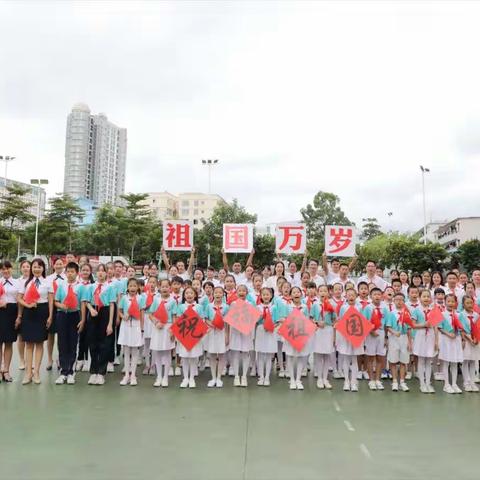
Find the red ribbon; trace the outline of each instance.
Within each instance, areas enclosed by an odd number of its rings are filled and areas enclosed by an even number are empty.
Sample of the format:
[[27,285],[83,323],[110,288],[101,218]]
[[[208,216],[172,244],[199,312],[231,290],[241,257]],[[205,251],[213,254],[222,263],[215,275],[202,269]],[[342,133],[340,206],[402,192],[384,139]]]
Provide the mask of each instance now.
[[155,318],[159,320],[162,324],[166,324],[168,321],[168,313],[165,306],[166,302],[165,300],[162,300],[153,315],[154,317]]
[[140,319],[140,310],[136,295],[131,300],[128,310],[128,313],[129,317],[137,319],[137,320]]
[[274,330],[274,325],[269,307],[265,306],[264,308],[263,306],[263,315],[262,315],[264,323],[264,329],[272,334]]

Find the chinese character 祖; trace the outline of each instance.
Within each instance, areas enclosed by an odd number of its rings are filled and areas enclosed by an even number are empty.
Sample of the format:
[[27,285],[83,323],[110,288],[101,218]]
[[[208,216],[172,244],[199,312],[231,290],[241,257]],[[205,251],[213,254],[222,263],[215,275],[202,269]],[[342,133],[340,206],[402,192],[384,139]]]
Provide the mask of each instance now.
[[192,246],[190,242],[190,226],[187,222],[187,224],[175,223],[177,224],[168,223],[166,224],[167,234],[165,239],[167,244],[167,249],[172,248],[191,248]]

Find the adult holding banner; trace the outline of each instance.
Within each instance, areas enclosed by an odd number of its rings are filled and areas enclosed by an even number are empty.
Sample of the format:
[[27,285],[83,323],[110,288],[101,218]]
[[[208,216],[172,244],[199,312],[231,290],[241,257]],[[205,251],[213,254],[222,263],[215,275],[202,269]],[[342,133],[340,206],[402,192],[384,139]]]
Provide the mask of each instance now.
[[376,262],[372,260],[368,260],[366,264],[366,274],[361,276],[358,280],[357,285],[362,282],[368,283],[368,285],[372,283],[383,292],[389,284],[383,278],[379,277],[376,273]]
[[167,255],[166,251],[191,251],[187,270],[184,262],[180,260],[176,262],[175,266],[178,270],[171,275],[182,277],[183,280],[191,279],[194,262],[195,248],[193,244],[193,222],[183,221],[168,220],[163,223],[163,242],[161,250],[162,258],[166,271],[170,272],[172,265]]
[[238,261],[233,263],[231,272],[228,262],[227,255],[229,253],[249,253],[245,267],[252,266],[255,252],[253,245],[253,224],[223,224],[223,240],[222,257],[223,267],[227,273],[234,277],[237,285],[246,284],[247,280],[245,274],[242,270],[242,265]]

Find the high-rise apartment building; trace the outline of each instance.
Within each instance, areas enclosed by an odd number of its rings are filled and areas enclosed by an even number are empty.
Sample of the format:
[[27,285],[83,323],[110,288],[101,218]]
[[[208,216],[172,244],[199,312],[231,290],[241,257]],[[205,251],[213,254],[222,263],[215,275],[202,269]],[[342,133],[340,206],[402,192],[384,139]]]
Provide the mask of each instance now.
[[98,206],[108,203],[117,205],[121,204],[120,196],[125,192],[125,179],[127,136],[126,129],[118,127],[108,120],[105,114],[92,115],[88,106],[80,102],[74,106],[67,119],[65,158],[64,187],[64,192],[77,199],[84,198],[92,201]]

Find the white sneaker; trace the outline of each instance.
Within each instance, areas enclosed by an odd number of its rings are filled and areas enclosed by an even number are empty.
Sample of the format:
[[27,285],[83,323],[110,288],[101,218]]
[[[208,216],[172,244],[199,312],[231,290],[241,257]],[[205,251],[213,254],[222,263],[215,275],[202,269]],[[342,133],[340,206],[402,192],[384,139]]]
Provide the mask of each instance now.
[[216,383],[216,387],[218,388],[222,388],[223,386],[223,380],[222,382],[221,378],[217,378]]
[[84,363],[84,361],[80,360],[81,361],[77,361],[75,367],[75,371],[82,371]]
[[243,387],[247,387],[248,385],[247,377],[244,374],[241,378],[241,386]]
[[332,386],[328,380],[327,378],[323,383],[324,383],[325,388],[329,390],[332,389]]
[[67,377],[63,375],[61,375],[56,379],[55,384],[58,385],[62,385],[66,383]]
[[107,372],[110,373],[114,373],[115,369],[114,368],[114,364],[110,362],[110,363],[107,364]]
[[238,375],[234,377],[234,379],[233,386],[236,387],[240,387],[241,385],[240,378]]
[[368,386],[370,390],[377,390],[376,383],[377,382],[373,381],[374,380],[368,382]]
[[269,378],[265,378],[264,382],[264,386],[269,387],[270,385],[270,380]]
[[392,382],[392,391],[398,391],[399,388],[398,383],[399,382]]
[[363,373],[362,371],[363,377],[364,380],[368,380],[370,379],[369,375],[365,370]]
[[263,377],[259,377],[258,382],[257,380],[257,385],[259,386],[263,386],[264,384],[264,379]]
[[428,391],[428,387],[425,385],[421,385],[420,388],[420,392],[426,394],[430,393]]
[[121,361],[120,363],[120,357],[116,356],[114,360],[113,365],[120,365]]
[[431,384],[427,384],[427,387],[426,385],[429,394],[433,394],[435,393],[435,389],[434,388]]
[[480,389],[473,383],[470,385],[472,390],[470,391],[475,392],[479,392]]
[[474,379],[475,384],[476,383],[480,383],[480,375],[477,374]]
[[215,387],[216,385],[216,379],[212,379],[207,383],[207,387],[210,388]]
[[400,389],[404,392],[408,392],[409,390],[409,388],[405,382],[400,382]]
[[296,386],[297,390],[304,390],[304,388],[303,384],[300,380],[296,382]]
[[412,372],[408,371],[407,373],[406,371],[405,379],[408,380],[412,379]]
[[361,380],[363,379],[363,375],[361,371],[360,370],[357,374],[357,380]]
[[188,378],[184,378],[180,384],[180,388],[187,388],[189,385],[189,380]]
[[353,392],[358,392],[358,384],[356,383],[352,383],[351,386],[350,391]]
[[296,390],[297,388],[296,382],[293,380],[291,380],[290,383],[290,390]]
[[97,383],[97,375],[95,374],[91,374],[88,380],[88,385],[96,385]]
[[464,391],[467,392],[471,392],[473,391],[472,388],[471,384],[467,383],[468,384],[464,384]]
[[130,385],[133,386],[137,386],[138,382],[137,383],[137,378],[136,376],[132,376],[130,380]]
[[383,383],[379,380],[375,382],[376,386],[376,389],[379,390],[384,390],[384,388]]
[[350,391],[350,382],[347,380],[344,381],[343,390],[346,391]]
[[281,369],[278,374],[278,377],[281,378],[285,378],[285,370]]
[[445,385],[443,389],[444,392],[450,394],[454,394],[455,392],[455,391],[452,387],[451,385]]
[[98,376],[97,374],[97,380],[96,385],[104,385],[105,383],[105,378],[104,376],[99,374]]
[[453,384],[452,387],[456,395],[457,394],[462,394],[462,390],[460,388],[457,384]]
[[84,372],[88,372],[90,368],[89,363],[88,361],[84,361],[84,364],[82,370]]
[[256,368],[254,367],[253,366],[250,372],[250,376],[252,377],[256,377],[257,375]]
[[148,375],[149,373],[149,367],[147,366],[145,366],[142,372],[142,375]]
[[234,371],[233,366],[230,366],[228,370],[228,375],[230,376],[234,376]]
[[333,374],[333,378],[335,379],[339,379],[343,378],[343,375],[339,372],[340,371],[334,370]]
[[125,375],[121,381],[120,380],[120,385],[123,386],[127,385],[129,382],[129,375]]
[[320,389],[324,389],[325,387],[325,386],[322,379],[320,378],[318,378],[317,383],[317,388]]
[[162,383],[162,379],[161,377],[157,377],[153,385],[155,387],[160,387]]
[[189,381],[189,385],[188,383],[189,388],[196,388],[196,383],[194,378],[191,378]]
[[176,368],[175,366],[175,376],[180,376],[182,373],[181,368],[177,366]]
[[174,376],[174,370],[172,366],[170,366],[168,374],[168,376]]
[[168,376],[165,375],[162,380],[161,386],[163,387],[161,388],[167,388],[169,385],[169,381]]

